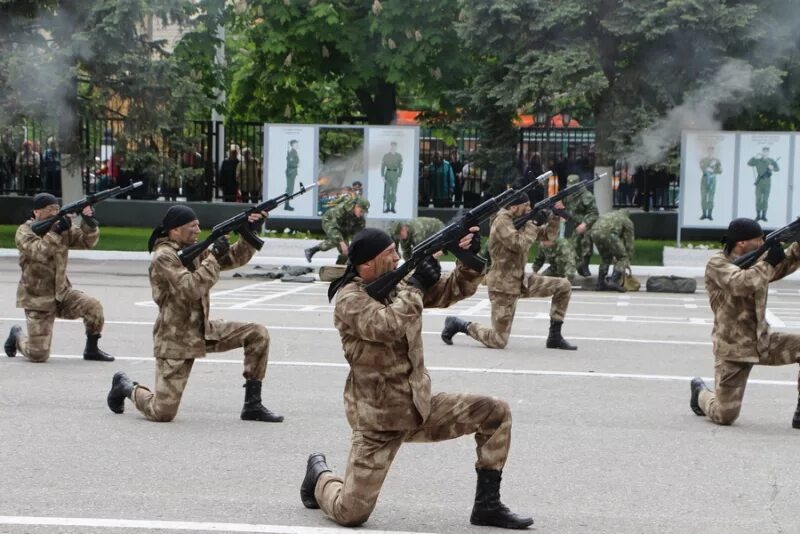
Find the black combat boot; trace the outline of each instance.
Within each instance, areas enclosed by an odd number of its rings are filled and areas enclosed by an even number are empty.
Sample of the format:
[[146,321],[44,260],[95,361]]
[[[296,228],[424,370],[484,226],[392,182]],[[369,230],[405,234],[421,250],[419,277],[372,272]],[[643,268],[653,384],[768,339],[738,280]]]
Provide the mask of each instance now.
[[244,386],[246,390],[244,405],[241,414],[241,419],[245,420],[267,422],[282,422],[284,417],[274,413],[263,406],[261,396],[262,382],[258,380],[247,380]]
[[286,201],[284,205],[284,209],[287,211],[294,211],[294,208],[290,205],[289,201]]
[[317,253],[320,249],[319,246],[312,246],[312,247],[305,249],[304,252],[306,258],[309,263],[311,263],[313,255]]
[[121,415],[124,411],[124,402],[125,398],[130,398],[137,383],[132,381],[124,372],[118,372],[113,375],[111,388],[107,396],[107,403],[112,412]]
[[[707,414],[700,408],[699,401],[699,395],[702,390],[711,391],[700,377],[696,377],[691,380],[690,385],[691,394],[690,401],[690,407],[695,414],[699,416],[703,416]],[[797,418],[797,414],[795,414],[795,418]]]
[[583,257],[583,262],[578,266],[577,273],[583,277],[592,277],[591,272],[589,268],[590,257]]
[[17,352],[17,343],[19,338],[21,334],[21,327],[18,325],[13,325],[10,330],[9,335],[4,345],[5,352],[8,357],[15,357]]
[[478,478],[475,501],[470,520],[470,524],[482,526],[493,526],[510,529],[525,529],[534,523],[533,518],[520,516],[510,511],[500,500],[501,471],[495,470],[476,469]]
[[607,289],[620,292],[626,292],[623,283],[623,272],[615,269],[612,273],[608,280],[606,284]]
[[300,492],[301,500],[305,507],[311,509],[318,509],[319,505],[315,497],[315,491],[317,480],[324,472],[332,472],[327,465],[325,456],[321,453],[312,453],[309,457],[307,463],[307,468],[305,476],[301,485]]
[[596,287],[596,291],[607,291],[608,289],[606,279],[608,273],[609,265],[604,264],[600,264],[598,270],[598,277]]
[[558,321],[551,319],[548,337],[546,341],[546,348],[552,349],[573,350],[577,350],[577,346],[572,345],[563,338],[561,332],[563,321]]
[[800,429],[800,395],[798,398],[798,404],[792,420],[792,427],[795,429]]
[[467,328],[470,323],[454,316],[446,316],[444,327],[441,334],[441,338],[446,344],[451,345],[453,336],[457,333],[467,333]]
[[87,339],[85,349],[83,355],[83,360],[109,362],[114,361],[114,357],[110,355],[98,348],[98,341],[101,336],[100,334],[87,334]]

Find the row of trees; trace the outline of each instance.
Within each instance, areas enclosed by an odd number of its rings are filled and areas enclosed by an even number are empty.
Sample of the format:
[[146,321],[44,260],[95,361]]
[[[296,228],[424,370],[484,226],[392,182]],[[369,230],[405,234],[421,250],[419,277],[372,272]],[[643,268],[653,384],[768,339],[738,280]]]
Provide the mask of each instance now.
[[[645,0],[633,3],[614,0],[325,0],[0,0],[0,121],[18,114],[60,116],[65,129],[61,139],[75,139],[75,117],[113,112],[125,116],[143,131],[167,131],[191,115],[207,117],[212,106],[232,118],[264,121],[335,122],[358,115],[375,124],[390,123],[399,104],[426,109],[425,118],[435,125],[467,120],[481,126],[485,164],[501,176],[511,172],[516,142],[514,120],[520,112],[571,110],[574,117],[597,128],[599,162],[623,155],[637,162],[670,164],[681,128],[795,129],[800,122],[800,57],[795,21],[800,20],[800,8],[794,0]],[[183,26],[183,35],[173,50],[147,37],[148,24],[154,19]],[[224,43],[224,58],[216,53]]]

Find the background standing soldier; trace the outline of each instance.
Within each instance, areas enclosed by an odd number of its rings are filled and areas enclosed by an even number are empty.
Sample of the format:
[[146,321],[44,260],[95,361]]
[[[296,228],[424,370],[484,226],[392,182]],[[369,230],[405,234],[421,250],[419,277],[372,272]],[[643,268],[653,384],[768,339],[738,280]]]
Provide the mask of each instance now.
[[19,259],[22,275],[17,291],[17,308],[24,308],[29,336],[24,335],[20,326],[13,326],[5,343],[5,353],[12,358],[19,351],[32,362],[45,362],[49,359],[53,327],[56,318],[73,319],[83,318],[87,338],[83,356],[84,360],[101,361],[114,361],[113,357],[97,347],[104,323],[103,308],[98,300],[72,288],[66,273],[69,249],[93,249],[99,240],[98,224],[90,205],[82,210],[80,227],[73,227],[70,217],[59,217],[44,236],[39,236],[30,228],[33,222],[53,217],[59,212],[58,200],[50,193],[38,193],[33,200],[33,218],[22,224],[17,230],[15,241],[20,254]]
[[[432,394],[430,377],[424,363],[422,340],[422,308],[445,307],[474,294],[482,276],[458,263],[452,274],[442,277],[439,263],[432,256],[421,262],[407,282],[401,282],[384,303],[374,300],[365,292],[365,285],[397,267],[399,259],[391,237],[379,229],[367,229],[354,236],[349,252],[349,262],[345,275],[330,285],[328,293],[330,299],[336,296],[334,323],[341,336],[343,349],[350,368],[344,394],[346,415],[352,430],[351,449],[344,477],[336,476],[327,466],[325,456],[319,452],[310,455],[301,489],[301,500],[307,508],[320,508],[339,525],[358,526],[369,518],[396,453],[404,442],[436,442],[474,433],[477,446],[477,489],[470,523],[508,528],[526,528],[534,519],[513,514],[500,500],[501,473],[510,447],[511,415],[509,404],[493,397],[467,394]],[[463,237],[458,246],[477,252],[478,241],[475,233]]]
[[451,345],[453,336],[457,333],[463,333],[491,348],[504,348],[508,343],[518,298],[543,297],[552,297],[549,334],[546,343],[546,348],[576,350],[576,346],[570,344],[561,336],[561,330],[571,294],[571,284],[567,279],[543,276],[533,273],[527,276],[524,269],[528,259],[528,252],[533,242],[542,235],[545,239],[554,239],[558,232],[560,220],[556,215],[550,215],[544,210],[539,213],[539,226],[530,220],[519,231],[515,228],[513,219],[531,211],[529,199],[526,194],[517,194],[508,207],[500,210],[491,225],[489,240],[491,266],[486,278],[491,306],[492,328],[486,327],[474,322],[468,322],[454,316],[447,316],[441,337],[446,344]]
[[[154,300],[160,309],[154,328],[154,355],[156,359],[156,378],[155,391],[132,381],[123,371],[115,374],[106,400],[113,413],[123,413],[125,397],[130,398],[148,420],[167,423],[176,416],[194,361],[210,352],[223,352],[243,346],[244,356],[245,400],[240,419],[267,422],[282,422],[283,418],[264,407],[261,399],[262,383],[267,367],[270,338],[265,327],[254,323],[209,320],[210,290],[219,278],[220,271],[239,267],[247,263],[257,250],[243,239],[231,246],[224,235],[198,256],[188,268],[183,266],[178,254],[181,249],[196,243],[200,230],[199,222],[193,210],[185,206],[176,205],[169,208],[161,224],[152,233],[147,247],[154,255],[148,272]],[[249,218],[250,228],[259,226],[266,212],[252,214]]]
[[[758,249],[763,243],[763,232],[759,224],[751,219],[739,218],[729,224],[724,249],[713,256],[706,266],[705,285],[714,317],[714,326],[712,334],[715,363],[715,392],[710,391],[699,376],[691,380],[690,408],[699,416],[705,415],[716,424],[730,425],[739,415],[749,373],[754,365],[776,366],[800,363],[800,335],[771,331],[765,317],[769,284],[794,272],[800,264],[800,245],[794,242],[786,252],[778,242],[751,268],[741,269],[733,263],[738,257]],[[800,429],[800,396],[792,424],[793,428]]]
[[[633,255],[635,236],[633,224],[626,210],[619,210],[602,214],[594,225],[591,232],[591,238],[597,248],[601,258],[596,289],[599,291],[610,290],[625,292],[623,281],[625,270],[630,267],[630,261]],[[610,264],[614,266],[611,276],[607,279]]]
[[[599,217],[599,213],[595,197],[585,186],[581,191],[566,198],[561,203],[557,203],[556,207],[566,209],[572,216],[569,223],[575,225],[573,231],[573,245],[575,250],[578,275],[585,277],[591,277],[589,266],[593,249],[591,234],[592,228]],[[567,186],[577,183],[580,179],[579,175],[573,174],[567,177]]]
[[310,263],[313,255],[320,251],[326,251],[336,247],[340,252],[336,263],[341,264],[346,263],[349,247],[349,242],[356,233],[365,227],[365,218],[371,203],[365,198],[360,196],[345,198],[342,202],[324,213],[321,220],[322,228],[326,235],[326,239],[318,245],[308,248],[304,251],[306,259]]
[[403,167],[402,156],[397,151],[397,142],[393,141],[390,144],[390,151],[383,156],[381,166],[381,175],[384,179],[384,184],[383,213],[396,213],[395,209],[396,195],[398,183],[402,173]]
[[237,176],[237,182],[241,191],[243,203],[258,203],[261,198],[261,187],[262,183],[261,176],[261,168],[259,160],[253,157],[251,148],[245,148],[242,153],[243,157],[236,170]]
[[768,209],[768,203],[771,186],[771,177],[773,173],[779,171],[778,161],[769,157],[770,151],[769,147],[763,147],[762,152],[749,160],[747,165],[755,168],[756,175],[755,184],[756,204],[756,216],[755,221],[761,220],[767,223],[766,213]]
[[702,173],[701,180],[701,201],[702,215],[700,219],[713,220],[712,213],[714,206],[714,199],[717,176],[722,173],[721,164],[720,160],[715,155],[715,147],[712,145],[707,148],[707,156],[700,160],[699,165]]
[[[286,194],[290,195],[294,193],[294,186],[296,178],[298,174],[299,161],[299,155],[297,151],[298,141],[293,139],[289,143],[289,148],[287,152],[285,176],[287,185]],[[287,201],[284,206],[285,211],[294,211],[294,208],[290,206],[289,200]]]
[[402,248],[402,257],[407,262],[412,256],[413,247],[444,228],[444,223],[437,218],[425,217],[419,217],[415,219],[407,221],[397,221],[392,223],[389,227],[389,233],[393,240],[398,251]]

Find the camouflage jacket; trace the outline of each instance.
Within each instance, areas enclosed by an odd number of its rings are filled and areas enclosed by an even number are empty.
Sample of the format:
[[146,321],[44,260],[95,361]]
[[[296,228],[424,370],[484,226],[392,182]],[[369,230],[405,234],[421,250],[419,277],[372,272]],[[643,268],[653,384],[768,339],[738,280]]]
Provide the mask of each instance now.
[[511,212],[505,209],[500,209],[493,221],[490,229],[489,244],[489,251],[492,263],[486,278],[486,283],[489,290],[514,295],[519,295],[523,287],[525,270],[529,250],[534,241],[539,238],[552,241],[558,235],[560,220],[556,215],[550,218],[547,225],[537,226],[529,221],[520,231],[515,228]]
[[438,219],[429,217],[419,217],[419,218],[402,223],[408,225],[408,237],[404,240],[400,240],[396,237],[398,232],[391,232],[399,251],[402,246],[402,257],[406,262],[411,258],[413,247],[432,235],[444,228],[444,223]]
[[442,276],[438,283],[424,294],[417,288],[401,282],[385,304],[373,299],[365,292],[363,283],[359,277],[341,289],[336,297],[334,323],[340,335],[345,357],[351,367],[345,386],[344,399],[346,415],[352,430],[390,431],[413,429],[424,423],[430,414],[431,385],[430,377],[424,363],[422,339],[422,309],[447,306],[474,295],[482,275],[459,265],[452,273]]
[[154,339],[154,354],[156,358],[189,359],[204,357],[206,353],[206,340],[219,340],[215,321],[209,321],[210,289],[218,280],[220,271],[239,267],[247,263],[255,253],[255,249],[242,239],[231,246],[228,254],[219,261],[207,250],[200,254],[190,269],[183,266],[177,254],[181,247],[177,242],[165,237],[156,241],[149,271],[149,275],[153,299],[160,310],[153,329]]
[[30,225],[35,221],[32,219],[19,226],[15,238],[16,246],[19,251],[19,263],[22,274],[17,290],[16,306],[27,310],[54,311],[66,292],[71,286],[66,271],[69,249],[90,249],[95,247],[99,238],[99,228],[91,228],[82,221],[79,228],[74,226],[60,235],[51,231],[40,237],[33,232]]
[[353,235],[365,227],[365,220],[364,216],[358,217],[353,216],[354,199],[346,199],[324,213],[321,220],[322,228],[329,240],[336,241],[346,241],[345,237],[352,238]]
[[569,196],[562,201],[566,209],[574,218],[575,224],[585,223],[590,229],[595,223],[599,217],[599,213],[595,198],[593,194],[584,187],[580,192]]
[[768,288],[769,283],[780,279],[795,271],[800,264],[800,244],[794,243],[787,251],[787,258],[774,267],[764,261],[760,261],[748,269],[741,269],[733,264],[734,258],[720,251],[709,260],[705,272],[705,285],[711,309],[714,313],[714,324],[712,332],[713,352],[717,360],[727,360],[758,363],[760,354],[766,354],[769,347],[770,329],[765,319]]
[[635,232],[633,223],[626,210],[616,210],[604,214],[598,218],[592,229],[591,238],[596,242],[603,242],[609,239],[612,235],[617,236],[624,246],[629,256],[633,255],[635,244]]

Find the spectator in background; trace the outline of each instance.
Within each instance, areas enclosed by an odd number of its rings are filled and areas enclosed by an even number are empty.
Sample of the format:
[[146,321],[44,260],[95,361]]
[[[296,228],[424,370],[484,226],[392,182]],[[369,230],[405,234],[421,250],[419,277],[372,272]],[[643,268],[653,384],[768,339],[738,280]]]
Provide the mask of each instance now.
[[238,166],[236,172],[236,180],[241,192],[241,200],[245,203],[256,203],[260,201],[261,197],[262,182],[261,177],[261,166],[259,160],[252,156],[252,150],[245,147],[242,153],[243,157]]
[[455,176],[449,162],[443,159],[441,153],[437,152],[434,153],[433,159],[428,168],[429,172],[429,180],[434,207],[448,207],[452,206],[452,198],[455,188]]
[[235,145],[231,145],[228,158],[222,162],[219,175],[220,185],[224,202],[232,202],[236,201],[237,191],[237,184],[236,180],[237,170],[239,164],[238,153],[238,147]]
[[52,136],[47,139],[48,148],[44,151],[43,160],[44,185],[45,191],[52,193],[57,197],[61,197],[61,156],[56,139]]
[[462,206],[463,194],[464,180],[463,171],[464,163],[460,160],[458,150],[451,150],[449,157],[449,162],[455,177],[454,200],[454,206]]
[[25,195],[31,196],[41,187],[40,178],[40,154],[34,150],[32,141],[25,140],[22,144],[22,151],[17,155],[16,164],[16,169],[21,188]]

